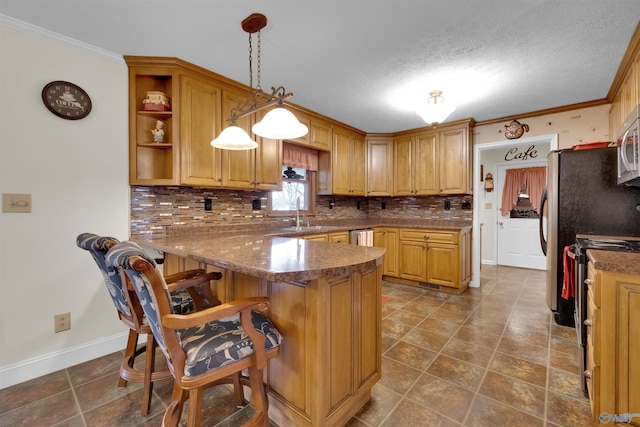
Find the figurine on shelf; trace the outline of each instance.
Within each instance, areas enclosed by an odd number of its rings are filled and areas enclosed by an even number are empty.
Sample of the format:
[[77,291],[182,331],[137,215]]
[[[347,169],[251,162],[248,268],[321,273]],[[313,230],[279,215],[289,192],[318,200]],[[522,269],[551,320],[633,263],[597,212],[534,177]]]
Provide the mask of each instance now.
[[153,135],[153,143],[163,143],[164,141],[164,131],[163,129],[164,125],[163,121],[159,120],[156,121],[156,126],[151,132]]

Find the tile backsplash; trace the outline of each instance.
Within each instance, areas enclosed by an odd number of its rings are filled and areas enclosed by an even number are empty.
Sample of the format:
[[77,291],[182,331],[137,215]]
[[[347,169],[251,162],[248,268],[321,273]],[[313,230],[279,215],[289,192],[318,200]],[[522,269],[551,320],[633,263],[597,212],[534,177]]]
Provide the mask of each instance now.
[[[237,225],[247,224],[252,226],[279,227],[291,225],[292,217],[268,217],[266,209],[268,192],[258,192],[186,187],[159,187],[131,186],[131,235],[152,234],[164,234],[169,227],[185,227]],[[308,221],[313,225],[322,224],[337,220],[396,219],[424,219],[465,221],[472,222],[472,196],[391,197],[379,197],[373,198],[341,196],[316,196],[316,215],[304,218],[304,222]],[[211,211],[204,211],[205,199],[211,199]],[[261,207],[259,210],[253,208],[259,199]],[[450,204],[450,209],[445,211],[445,204]]]

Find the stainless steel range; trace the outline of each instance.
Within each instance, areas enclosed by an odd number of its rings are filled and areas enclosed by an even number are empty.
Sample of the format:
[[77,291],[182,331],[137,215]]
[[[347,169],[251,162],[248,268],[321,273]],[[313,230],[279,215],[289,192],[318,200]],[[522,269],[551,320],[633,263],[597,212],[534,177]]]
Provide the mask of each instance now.
[[565,274],[573,275],[575,287],[575,308],[574,315],[576,330],[578,341],[581,347],[580,356],[580,371],[582,375],[581,387],[583,392],[587,395],[586,379],[584,375],[586,359],[587,327],[585,323],[587,316],[587,283],[586,285],[588,259],[586,254],[587,250],[602,250],[622,252],[636,252],[640,253],[640,238],[636,237],[612,236],[602,236],[583,234],[576,234],[576,241],[571,247],[567,255],[574,260],[574,264],[573,271],[565,271]]

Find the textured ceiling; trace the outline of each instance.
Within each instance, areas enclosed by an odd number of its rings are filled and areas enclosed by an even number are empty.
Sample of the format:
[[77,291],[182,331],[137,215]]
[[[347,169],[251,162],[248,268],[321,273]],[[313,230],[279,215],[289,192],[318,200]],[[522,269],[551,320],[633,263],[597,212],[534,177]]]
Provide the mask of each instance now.
[[368,132],[389,132],[424,126],[424,122],[414,112],[414,105],[435,89],[443,90],[446,101],[458,107],[447,121],[472,117],[479,121],[605,98],[640,18],[640,0],[365,0],[0,0],[0,14],[49,30],[120,55],[176,56],[245,84],[249,84],[248,37],[239,24],[245,17],[256,12],[265,14],[270,22],[262,31],[261,83],[263,88],[282,85],[295,94],[292,102]]

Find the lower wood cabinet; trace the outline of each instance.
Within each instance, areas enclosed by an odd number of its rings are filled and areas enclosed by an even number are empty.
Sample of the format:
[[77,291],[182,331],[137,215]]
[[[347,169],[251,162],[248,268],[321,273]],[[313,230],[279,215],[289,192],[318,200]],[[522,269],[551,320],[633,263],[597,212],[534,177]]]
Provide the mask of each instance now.
[[457,293],[466,289],[471,278],[471,228],[466,228],[460,231],[452,231],[421,229],[386,228],[375,229],[374,236],[374,245],[387,249],[385,256],[383,274],[391,279],[396,278],[414,284],[441,286],[446,290],[453,290]]
[[[595,421],[600,421],[602,425],[617,425],[613,417],[617,416],[622,425],[640,426],[640,405],[640,276],[609,271],[597,270],[591,262],[588,268],[587,341],[586,370],[584,374],[587,380],[587,385],[592,412]],[[628,423],[619,417],[633,415]],[[605,417],[601,419],[602,414],[609,414],[612,418]]]
[[383,258],[383,275],[390,276],[398,276],[398,230],[394,228],[375,228],[374,231],[373,246],[387,249]]
[[315,234],[302,236],[303,239],[308,240],[326,242],[346,244],[350,243],[349,242],[349,233],[346,231],[342,232],[327,233],[319,234]]
[[[371,389],[382,376],[381,266],[372,266],[350,274],[313,280],[282,282],[269,281],[227,270],[217,292],[222,302],[255,296],[267,296],[270,300],[268,315],[283,336],[280,354],[269,361],[264,373],[264,379],[269,399],[269,418],[279,426],[344,426],[371,398]],[[165,253],[165,271],[173,273],[188,268],[199,267],[200,263]],[[216,267],[204,266],[208,269]]]

